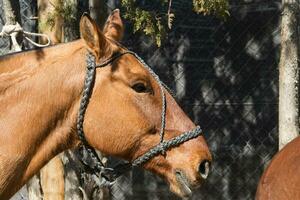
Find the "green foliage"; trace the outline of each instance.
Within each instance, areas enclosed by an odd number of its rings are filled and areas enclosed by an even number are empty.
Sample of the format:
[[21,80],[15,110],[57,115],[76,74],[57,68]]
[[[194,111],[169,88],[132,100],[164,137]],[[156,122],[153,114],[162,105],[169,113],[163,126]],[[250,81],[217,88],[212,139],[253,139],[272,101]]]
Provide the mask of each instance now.
[[208,15],[212,14],[218,16],[216,17],[225,18],[229,16],[229,10],[228,12],[229,7],[229,3],[228,0],[193,0],[194,11],[199,14],[200,13],[205,14],[203,15]]
[[50,27],[51,31],[53,29],[55,25],[55,21],[57,17],[61,17],[63,19],[64,23],[64,24],[69,26],[71,25],[75,25],[77,21],[77,8],[75,4],[71,1],[67,0],[62,2],[63,6],[56,6],[52,4],[54,7],[54,11],[52,12],[47,13],[47,16],[46,21],[42,22],[39,23],[40,29],[43,30],[45,26],[48,27]]
[[[125,11],[124,17],[129,20],[133,22],[134,32],[141,31],[146,35],[152,37],[156,42],[157,46],[161,46],[162,42],[167,35],[168,29],[171,29],[173,22],[175,18],[175,13],[172,13],[171,10],[167,10],[167,4],[170,3],[170,0],[158,0],[162,7],[166,7],[166,11],[163,13],[156,11],[150,11],[143,9],[136,4],[136,0],[121,0],[121,4]],[[77,9],[73,2],[73,1],[67,0],[63,1],[63,6],[55,7],[54,12],[48,13],[47,20],[39,23],[40,28],[43,29],[43,26],[50,26],[51,30],[54,27],[56,18],[61,16],[64,20],[64,26],[71,26],[77,23]],[[193,1],[193,9],[196,13],[200,14],[209,15],[215,15],[218,17],[225,18],[229,16],[229,11],[228,13],[229,5],[229,0],[190,0]]]
[[[150,36],[154,39],[155,39],[157,45],[161,47],[161,43],[162,39],[166,36],[166,27],[164,23],[165,19],[162,19],[166,17],[157,13],[144,10],[136,6],[135,5],[135,0],[121,0],[121,4],[125,9],[126,10],[124,16],[127,19],[131,20],[133,23],[134,28],[134,32],[141,31],[143,31],[146,35]],[[168,1],[164,0],[160,2],[163,4],[167,2]]]
[[[171,29],[175,16],[176,15],[169,10],[164,13],[156,13],[158,12],[144,10],[136,5],[136,0],[121,0],[121,4],[124,9],[125,7],[125,12],[124,17],[129,20],[133,21],[134,32],[141,31],[147,35],[152,37],[156,42],[157,46],[161,46],[162,41],[167,35],[168,29]],[[209,15],[212,14],[218,17],[225,18],[229,16],[229,11],[228,13],[229,5],[228,0],[190,0],[193,1],[193,8],[196,13],[201,13],[205,15]],[[161,5],[164,6],[171,0],[160,0]]]

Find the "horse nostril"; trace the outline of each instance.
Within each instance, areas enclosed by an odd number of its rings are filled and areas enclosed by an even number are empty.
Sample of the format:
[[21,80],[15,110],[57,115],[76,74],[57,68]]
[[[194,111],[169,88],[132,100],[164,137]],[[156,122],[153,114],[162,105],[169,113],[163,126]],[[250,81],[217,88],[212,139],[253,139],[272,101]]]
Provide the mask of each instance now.
[[205,160],[201,162],[198,168],[198,171],[201,176],[203,179],[207,179],[210,169],[210,162],[207,160]]

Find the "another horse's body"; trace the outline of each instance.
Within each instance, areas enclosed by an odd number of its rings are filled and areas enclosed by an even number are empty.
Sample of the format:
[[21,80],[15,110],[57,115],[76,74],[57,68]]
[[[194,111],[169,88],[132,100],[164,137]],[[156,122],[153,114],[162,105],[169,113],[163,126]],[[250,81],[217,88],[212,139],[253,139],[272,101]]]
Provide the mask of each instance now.
[[259,183],[256,196],[256,200],[296,200],[300,199],[300,146],[300,137],[298,137],[289,143],[279,152],[275,156],[272,160],[268,167],[265,171]]
[[[32,176],[53,157],[64,150],[77,147],[80,142],[77,135],[76,123],[86,70],[86,56],[89,51],[96,57],[96,62],[100,63],[104,60],[125,49],[113,41],[121,38],[123,29],[118,10],[110,16],[102,33],[88,16],[82,18],[80,28],[82,39],[74,42],[43,49],[14,54],[0,58],[0,199],[7,199],[13,194]],[[84,131],[88,144],[104,153],[131,161],[143,154],[160,142],[159,134],[161,114],[161,94],[157,83],[148,71],[131,55],[124,55],[106,67],[97,70],[93,91],[86,112],[84,124]],[[211,161],[211,156],[202,135],[167,151],[165,155],[159,155],[147,162],[143,167],[163,177],[170,185],[171,190],[181,196],[190,196],[192,188],[199,186],[208,173],[203,164]],[[179,107],[171,96],[166,92],[167,106],[166,115],[165,139],[169,139],[194,128],[195,126]]]

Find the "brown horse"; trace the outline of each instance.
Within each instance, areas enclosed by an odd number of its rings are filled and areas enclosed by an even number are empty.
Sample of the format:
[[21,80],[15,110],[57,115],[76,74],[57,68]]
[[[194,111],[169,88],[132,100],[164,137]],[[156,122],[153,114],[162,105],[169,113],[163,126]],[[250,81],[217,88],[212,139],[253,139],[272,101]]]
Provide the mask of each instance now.
[[300,153],[299,149],[300,145],[300,137],[298,137],[292,141],[285,146],[281,151],[276,154],[262,176],[258,186],[256,197],[257,200],[296,200],[300,199]]
[[[36,50],[5,56],[0,59],[0,182],[0,199],[8,199],[31,177],[54,156],[67,149],[79,147],[80,141],[77,135],[76,124],[86,71],[86,53],[94,54],[97,64],[117,54],[127,50],[117,43],[123,36],[123,25],[117,9],[108,19],[102,33],[89,16],[83,16],[80,22],[81,39],[73,42]],[[158,83],[133,55],[127,54],[115,60],[107,66],[102,68],[97,68],[94,85],[85,116],[83,128],[87,142],[93,147],[109,155],[132,161],[159,143],[160,139],[159,133],[161,124],[161,110],[162,106],[161,93]],[[182,197],[191,196],[191,190],[198,187],[207,176],[209,170],[205,167],[211,160],[211,155],[203,137],[199,136],[175,147],[167,150],[165,154],[156,156],[142,166],[162,177],[169,183],[171,191]],[[191,120],[186,116],[169,93],[165,90],[166,98],[166,116],[165,139],[170,139],[196,127]]]

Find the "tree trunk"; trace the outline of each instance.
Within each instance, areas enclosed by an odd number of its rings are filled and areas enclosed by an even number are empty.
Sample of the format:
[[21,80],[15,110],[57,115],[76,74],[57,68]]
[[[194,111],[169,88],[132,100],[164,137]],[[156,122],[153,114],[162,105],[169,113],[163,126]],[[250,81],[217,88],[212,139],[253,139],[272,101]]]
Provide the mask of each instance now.
[[60,200],[64,200],[64,170],[62,162],[60,156],[56,156],[45,166],[41,169],[40,174],[40,180],[42,188],[43,194],[43,200],[53,200],[51,199]]
[[[44,0],[38,0],[38,8],[39,28],[39,32],[42,33],[46,34],[50,37],[51,41],[51,44],[57,44],[62,42],[63,40],[63,19],[61,15],[56,15],[54,19],[54,25],[53,27],[48,24],[47,23],[47,18],[49,18],[49,14],[51,14],[55,13],[55,8],[60,8],[64,5],[62,0],[50,0],[52,1]],[[45,43],[48,41],[42,41],[46,38],[41,38],[41,43]]]
[[[56,156],[56,157],[52,159],[49,163],[40,170],[40,184],[43,197],[44,200],[53,200],[51,199],[60,200],[64,200],[64,171],[62,162],[60,156]],[[48,16],[49,18],[49,13],[53,13],[55,11],[55,7],[62,7],[62,0],[54,0],[50,1],[46,0],[38,0],[38,6],[39,28],[39,32],[42,33],[47,34],[50,38],[52,44],[56,44],[62,42],[62,31],[63,19],[59,15],[55,17],[54,23],[54,27],[52,27],[46,23]],[[46,42],[42,40],[45,38],[41,38],[41,43]]]
[[283,10],[281,30],[281,54],[279,68],[279,149],[284,148],[282,147],[299,135],[299,128],[298,93],[299,69],[298,62],[299,58],[298,47],[298,16],[299,6],[296,0],[283,0]]

